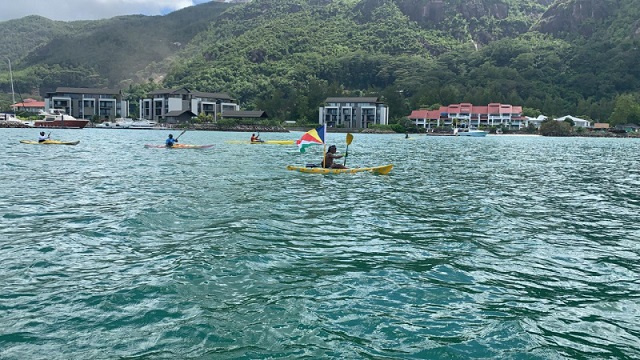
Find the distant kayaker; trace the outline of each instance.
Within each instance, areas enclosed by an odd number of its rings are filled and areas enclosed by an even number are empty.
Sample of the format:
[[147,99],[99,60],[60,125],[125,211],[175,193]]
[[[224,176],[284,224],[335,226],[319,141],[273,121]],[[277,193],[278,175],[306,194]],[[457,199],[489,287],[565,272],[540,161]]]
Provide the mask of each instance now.
[[259,140],[259,135],[252,134],[251,138],[251,142],[263,142],[260,138]]
[[331,145],[328,149],[327,153],[325,155],[323,165],[324,168],[342,169],[346,169],[347,167],[343,165],[338,163],[334,163],[334,159],[338,159],[348,155],[347,154],[346,152],[345,155],[337,155],[336,153],[337,149],[335,145]]
[[169,133],[168,138],[165,142],[166,147],[173,147],[175,143],[179,142],[178,141],[177,139],[174,139],[172,134],[170,134]]
[[405,139],[408,139],[409,137],[409,135],[407,131],[405,134]]
[[38,142],[43,142],[49,139],[49,137],[45,135],[45,132],[40,132],[40,134],[38,138]]

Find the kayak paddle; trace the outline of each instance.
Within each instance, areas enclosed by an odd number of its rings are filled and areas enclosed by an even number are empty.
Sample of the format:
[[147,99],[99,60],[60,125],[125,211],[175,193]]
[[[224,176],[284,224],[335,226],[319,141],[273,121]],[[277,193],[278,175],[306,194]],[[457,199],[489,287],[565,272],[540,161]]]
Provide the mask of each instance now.
[[184,130],[177,136],[175,140],[178,141],[178,138],[184,134],[187,130],[186,128],[185,130]]
[[346,142],[347,146],[345,152],[345,157],[344,161],[343,166],[346,166],[346,159],[348,155],[348,147],[352,141],[353,140],[353,136],[351,133],[347,133],[346,138]]

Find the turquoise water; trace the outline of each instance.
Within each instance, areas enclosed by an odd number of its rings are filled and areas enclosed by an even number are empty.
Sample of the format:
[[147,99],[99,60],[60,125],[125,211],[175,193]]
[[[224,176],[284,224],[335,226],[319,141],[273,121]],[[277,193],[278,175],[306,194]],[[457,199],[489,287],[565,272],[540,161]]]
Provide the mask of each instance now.
[[[101,130],[52,130],[52,138],[82,141],[76,146],[19,145],[19,139],[36,139],[37,131],[30,129],[0,129],[3,146],[0,187],[0,359],[252,359],[263,358],[402,359],[433,358],[566,359],[630,359],[640,357],[640,150],[639,140],[497,136],[483,138],[417,137],[406,141],[403,135],[355,135],[347,165],[366,166],[394,163],[396,168],[387,176],[366,173],[324,176],[286,171],[286,165],[318,161],[321,152],[311,151],[304,157],[292,146],[231,144],[227,140],[247,140],[250,133],[188,132],[180,138],[183,143],[216,145],[208,150],[144,149],[143,143],[162,143],[169,131]],[[302,133],[262,134],[263,139],[295,139]],[[329,141],[344,151],[344,134],[328,134]]]

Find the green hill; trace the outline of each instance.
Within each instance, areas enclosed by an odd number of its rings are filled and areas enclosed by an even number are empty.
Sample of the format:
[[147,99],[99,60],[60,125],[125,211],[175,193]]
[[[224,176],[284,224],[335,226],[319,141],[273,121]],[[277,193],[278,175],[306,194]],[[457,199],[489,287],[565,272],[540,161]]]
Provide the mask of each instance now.
[[0,30],[12,34],[0,41],[0,46],[7,46],[7,55],[15,59],[14,64],[16,83],[23,91],[35,89],[42,94],[59,86],[123,87],[129,84],[160,78],[166,73],[172,58],[195,36],[208,28],[215,18],[232,5],[227,3],[211,2],[177,11],[164,16],[123,16],[105,20],[72,22],[53,21],[37,16],[32,16],[0,23]]

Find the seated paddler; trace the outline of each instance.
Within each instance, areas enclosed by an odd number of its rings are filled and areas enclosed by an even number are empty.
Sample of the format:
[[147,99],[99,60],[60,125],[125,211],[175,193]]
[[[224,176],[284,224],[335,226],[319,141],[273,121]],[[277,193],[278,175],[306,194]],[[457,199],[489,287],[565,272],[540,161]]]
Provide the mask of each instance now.
[[324,168],[343,169],[347,169],[347,167],[341,164],[334,162],[335,159],[343,158],[343,157],[347,156],[347,153],[343,154],[345,155],[340,155],[336,154],[337,149],[335,145],[330,145],[327,151],[327,152],[324,157],[323,166]]
[[173,147],[175,143],[179,142],[178,141],[177,139],[174,139],[172,134],[169,134],[167,140],[165,142],[165,146],[168,147]]

